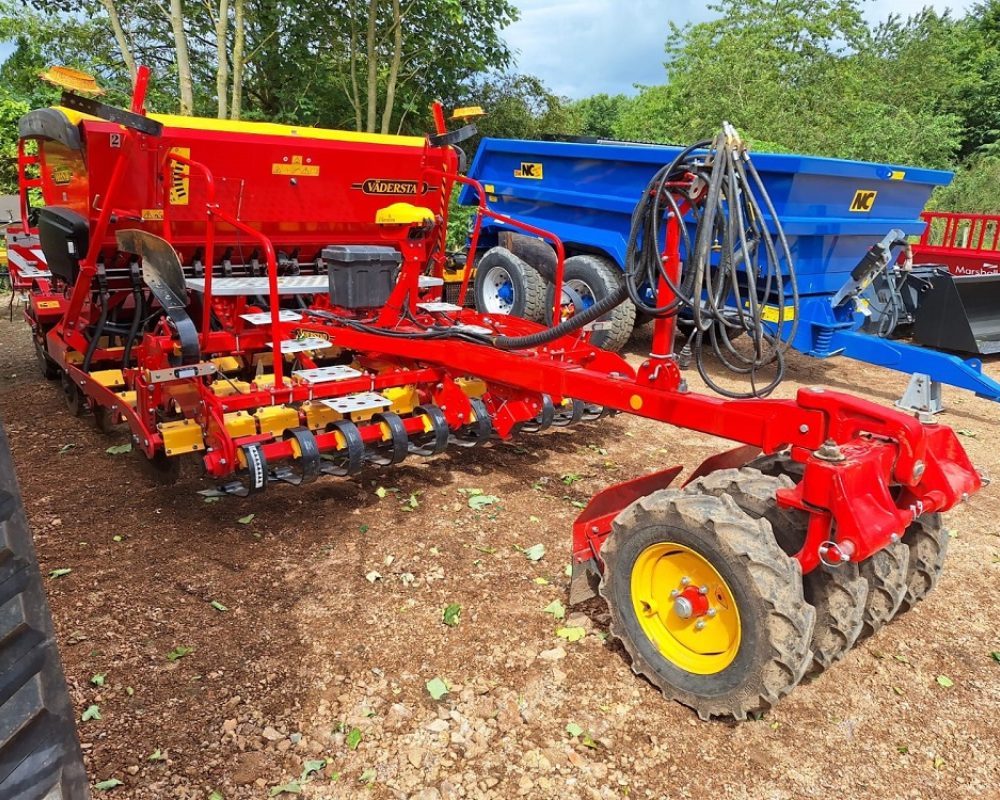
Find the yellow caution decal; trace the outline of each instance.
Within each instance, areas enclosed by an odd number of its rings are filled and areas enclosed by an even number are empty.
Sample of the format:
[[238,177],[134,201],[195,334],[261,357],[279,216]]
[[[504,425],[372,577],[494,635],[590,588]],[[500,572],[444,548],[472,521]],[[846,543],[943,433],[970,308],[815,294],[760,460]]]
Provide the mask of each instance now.
[[311,163],[312,159],[304,157],[300,155],[293,155],[283,159],[283,161],[272,164],[272,174],[276,175],[295,176],[304,176],[315,177],[320,175],[320,166]]
[[[171,173],[171,182],[169,196],[169,205],[188,205],[190,198],[190,165],[172,162]],[[184,147],[173,147],[169,152],[185,158],[190,158],[190,148]],[[162,219],[162,210],[159,218]]]

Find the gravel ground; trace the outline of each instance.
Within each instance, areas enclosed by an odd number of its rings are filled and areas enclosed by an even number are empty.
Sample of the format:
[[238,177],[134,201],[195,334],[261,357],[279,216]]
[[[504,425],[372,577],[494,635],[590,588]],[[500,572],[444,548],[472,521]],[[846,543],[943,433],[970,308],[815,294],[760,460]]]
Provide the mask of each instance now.
[[[995,798],[1000,784],[1000,665],[990,654],[1000,650],[1000,545],[996,488],[989,487],[947,517],[953,536],[946,575],[930,598],[858,647],[826,674],[804,683],[763,719],[741,724],[705,723],[633,675],[622,649],[606,637],[607,613],[596,601],[560,622],[542,609],[566,597],[569,535],[579,504],[611,483],[679,462],[690,468],[727,445],[709,437],[629,417],[400,466],[353,481],[322,481],[302,489],[278,488],[253,501],[204,502],[196,491],[210,486],[193,471],[169,490],[145,483],[133,454],[108,454],[105,448],[127,441],[122,432],[108,438],[64,412],[57,387],[37,377],[26,325],[0,319],[0,410],[7,427],[43,570],[72,569],[47,584],[72,696],[80,714],[95,704],[102,718],[78,723],[92,781],[116,778],[123,784],[99,797],[219,799],[282,797],[335,798],[769,798]],[[794,356],[780,396],[792,396],[799,385],[824,384],[889,404],[904,389],[905,377],[845,360],[818,362]],[[950,389],[941,421],[963,431],[962,441],[985,474],[999,473],[997,405]],[[584,639],[570,643],[554,633],[563,624],[586,628]],[[469,507],[469,488],[499,499],[479,511]],[[439,677],[449,693],[432,701],[425,684]],[[538,544],[546,551],[537,563],[515,548]],[[443,610],[459,604],[458,625],[443,625]],[[643,346],[641,333],[631,346],[633,357]],[[986,370],[1000,378],[996,360]]]

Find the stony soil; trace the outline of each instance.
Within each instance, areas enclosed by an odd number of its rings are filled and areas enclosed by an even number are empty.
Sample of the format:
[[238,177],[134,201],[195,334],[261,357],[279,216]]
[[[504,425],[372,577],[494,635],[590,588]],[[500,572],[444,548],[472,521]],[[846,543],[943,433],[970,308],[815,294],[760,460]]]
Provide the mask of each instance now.
[[[108,798],[266,798],[283,785],[310,798],[769,798],[981,798],[995,796],[1000,782],[1000,665],[990,654],[1000,650],[1000,545],[996,488],[990,486],[947,518],[954,532],[946,575],[929,599],[857,648],[827,673],[800,686],[763,719],[742,724],[705,723],[633,675],[622,649],[606,637],[607,613],[597,602],[563,623],[542,611],[554,600],[566,601],[569,528],[581,502],[611,483],[682,461],[691,468],[726,445],[702,435],[628,417],[402,466],[356,480],[271,490],[259,500],[205,502],[196,492],[210,486],[194,470],[172,489],[151,487],[138,472],[134,454],[108,455],[106,447],[127,441],[121,432],[108,438],[64,411],[57,386],[38,378],[25,325],[0,319],[0,400],[43,570],[72,569],[46,581],[73,699],[79,712],[98,704],[102,719],[78,723],[92,781],[121,779]],[[794,356],[782,396],[811,383],[852,390],[888,405],[904,388],[903,376],[844,360],[820,362]],[[963,442],[984,473],[1000,474],[998,406],[948,389],[942,421],[964,431]],[[500,500],[477,512],[462,489],[480,489]],[[583,626],[587,637],[571,644],[554,633],[563,624]],[[436,677],[451,685],[448,694],[435,703],[424,686]],[[442,624],[443,609],[454,602],[462,607],[457,626]],[[515,548],[541,543],[546,555],[535,563]],[[171,662],[166,655],[180,646],[192,652]],[[1000,362],[986,368],[1000,378]]]

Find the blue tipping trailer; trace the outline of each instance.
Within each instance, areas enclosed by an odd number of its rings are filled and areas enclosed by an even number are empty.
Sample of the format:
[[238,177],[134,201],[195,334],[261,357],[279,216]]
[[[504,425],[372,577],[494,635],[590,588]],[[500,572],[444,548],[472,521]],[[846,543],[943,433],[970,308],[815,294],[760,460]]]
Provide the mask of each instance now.
[[[981,362],[865,333],[866,301],[857,297],[834,303],[837,293],[851,281],[851,272],[865,253],[893,228],[909,236],[921,235],[925,224],[919,216],[935,186],[948,184],[953,176],[950,172],[787,154],[753,153],[753,157],[789,241],[800,294],[798,329],[791,347],[813,357],[845,356],[972,391],[1000,402],[1000,385],[981,372]],[[551,232],[563,241],[568,255],[592,254],[623,268],[632,212],[653,174],[680,153],[680,147],[604,142],[593,143],[488,139],[482,141],[467,174],[484,185],[492,209]],[[479,249],[488,249],[504,239],[503,223],[485,220]],[[466,187],[459,201],[474,206],[476,197]],[[782,263],[782,271],[787,283],[788,267]]]

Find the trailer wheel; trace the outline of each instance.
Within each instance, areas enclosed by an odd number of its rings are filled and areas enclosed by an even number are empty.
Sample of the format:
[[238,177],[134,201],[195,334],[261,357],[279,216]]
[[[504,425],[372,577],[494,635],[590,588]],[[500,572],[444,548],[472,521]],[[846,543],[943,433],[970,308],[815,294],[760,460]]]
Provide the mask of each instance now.
[[639,499],[619,515],[600,553],[605,565],[600,591],[611,609],[611,633],[620,640],[631,657],[633,672],[643,675],[669,697],[693,708],[701,718],[730,717],[741,719],[771,707],[798,683],[810,663],[810,641],[816,615],[804,599],[799,564],[780,550],[767,520],[750,517],[731,498],[667,489]]
[[907,529],[901,541],[909,547],[909,561],[907,571],[907,585],[900,611],[908,611],[935,587],[942,573],[950,539],[948,531],[943,528],[941,515],[937,512],[919,516]]
[[538,322],[544,318],[545,283],[540,274],[528,264],[503,247],[494,247],[485,253],[476,265],[474,292],[476,308],[482,313],[514,316]]
[[[623,278],[621,271],[615,264],[606,258],[590,255],[578,255],[566,259],[564,263],[564,286],[571,291],[564,293],[564,305],[567,317],[584,310],[620,289]],[[591,338],[592,345],[617,353],[627,342],[635,326],[636,308],[629,300],[625,300],[605,316],[602,321],[610,324],[608,329],[594,331]],[[549,283],[545,306],[547,319],[551,316],[555,288]],[[577,297],[582,308],[576,309]]]
[[906,543],[899,541],[874,554],[860,564],[860,574],[867,581],[869,588],[868,598],[865,605],[864,622],[860,639],[868,638],[893,618],[901,606],[908,587],[908,570],[910,551]]
[[[869,584],[860,576],[857,563],[847,563],[835,568],[819,567],[803,576],[803,594],[806,602],[816,610],[816,620],[811,643],[813,658],[808,674],[817,674],[845,656],[861,634]],[[802,548],[808,520],[804,511],[777,506],[776,495],[777,489],[793,487],[795,481],[787,474],[766,475],[755,468],[718,470],[690,484],[687,491],[708,493],[717,496],[726,495],[732,498],[740,508],[755,518],[762,518],[769,522],[779,547],[789,556],[793,556]]]

